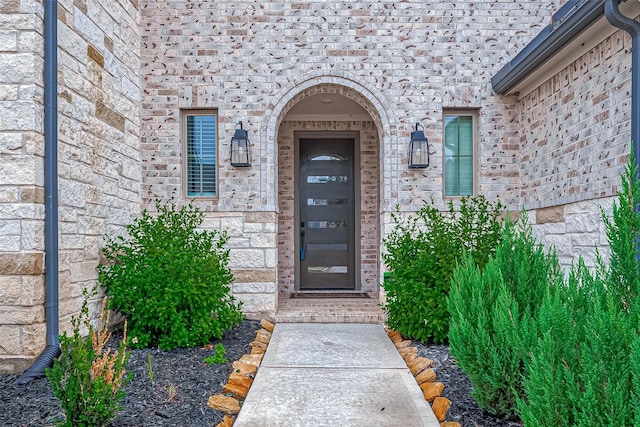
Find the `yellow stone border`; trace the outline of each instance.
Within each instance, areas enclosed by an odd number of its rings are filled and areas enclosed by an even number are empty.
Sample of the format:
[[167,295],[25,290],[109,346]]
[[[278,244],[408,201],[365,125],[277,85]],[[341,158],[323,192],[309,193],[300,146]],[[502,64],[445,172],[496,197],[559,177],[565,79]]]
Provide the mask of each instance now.
[[423,357],[417,357],[418,349],[410,345],[413,341],[404,339],[398,331],[387,330],[387,334],[410,370],[423,393],[425,400],[430,403],[433,411],[436,417],[440,423],[441,427],[460,427],[459,422],[449,421],[445,421],[447,413],[451,405],[451,400],[441,396],[444,386],[443,382],[438,382],[436,373],[433,368],[434,364],[433,360]]
[[216,427],[230,427],[234,424],[235,416],[240,412],[241,402],[245,399],[254,379],[270,340],[274,328],[274,324],[264,319],[261,322],[261,328],[256,331],[256,339],[249,344],[252,348],[250,353],[244,355],[232,364],[233,370],[227,382],[223,387],[221,393],[209,397],[207,404],[211,408],[225,413],[224,418]]

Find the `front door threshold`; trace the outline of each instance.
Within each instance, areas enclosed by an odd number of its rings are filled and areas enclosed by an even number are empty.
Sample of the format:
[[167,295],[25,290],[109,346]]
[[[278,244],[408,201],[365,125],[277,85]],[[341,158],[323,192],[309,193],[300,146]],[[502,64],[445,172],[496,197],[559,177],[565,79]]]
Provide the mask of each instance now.
[[349,290],[303,290],[296,292],[292,293],[288,296],[291,298],[370,298],[369,294],[365,292]]
[[380,324],[385,323],[386,317],[379,304],[379,299],[375,293],[371,293],[368,298],[364,297],[358,298],[334,297],[325,293],[322,297],[312,298],[291,298],[287,295],[281,295],[278,303],[278,307],[275,317],[275,322],[290,323],[371,323]]

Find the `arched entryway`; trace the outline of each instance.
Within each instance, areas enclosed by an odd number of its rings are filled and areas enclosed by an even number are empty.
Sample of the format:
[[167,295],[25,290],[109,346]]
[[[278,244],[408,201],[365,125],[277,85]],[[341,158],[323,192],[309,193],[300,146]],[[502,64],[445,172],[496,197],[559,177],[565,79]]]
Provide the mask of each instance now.
[[380,230],[381,158],[382,136],[386,133],[376,106],[356,89],[335,83],[319,83],[300,90],[282,106],[277,123],[276,141],[277,151],[278,261],[278,292],[281,298],[288,298],[289,294],[310,291],[329,291],[333,293],[351,293],[368,294],[377,300],[380,280]]

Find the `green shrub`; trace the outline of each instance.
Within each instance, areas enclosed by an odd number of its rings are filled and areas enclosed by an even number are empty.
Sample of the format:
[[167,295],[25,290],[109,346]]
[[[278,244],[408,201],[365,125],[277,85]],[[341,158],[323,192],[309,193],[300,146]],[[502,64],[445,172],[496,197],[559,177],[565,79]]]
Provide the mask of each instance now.
[[451,315],[450,344],[461,368],[470,375],[477,401],[490,412],[511,415],[519,414],[526,427],[582,426],[640,426],[640,305],[637,297],[640,286],[638,239],[640,228],[640,213],[634,209],[640,201],[640,188],[632,159],[622,178],[622,189],[610,220],[602,213],[611,250],[609,266],[598,254],[598,266],[592,273],[580,258],[566,279],[559,273],[553,252],[547,255],[538,248],[528,229],[516,234],[508,223],[495,255],[482,272],[469,258],[456,270],[449,300]]
[[[598,277],[580,281],[580,287],[563,287],[552,301],[543,303],[538,320],[540,330],[544,331],[539,342],[531,348],[531,357],[527,364],[524,386],[526,399],[519,400],[519,409],[525,426],[624,426],[632,424],[631,388],[632,383],[630,354],[636,330],[633,326],[630,317],[621,310]],[[590,274],[585,268],[581,274]]]
[[[586,317],[594,302],[595,298],[591,291],[593,284],[588,270],[581,261],[572,269],[567,283],[555,288],[549,288],[543,300],[535,320],[540,339],[531,345],[529,357],[525,358],[526,371],[523,380],[523,389],[518,396],[518,406],[520,415],[525,424],[543,427],[575,425],[575,412],[572,407],[572,403],[579,391],[576,387],[579,373],[574,368],[578,363],[582,349],[580,343],[584,342]],[[526,395],[529,399],[529,405],[525,406],[521,398]]]
[[228,363],[228,359],[226,357],[226,349],[223,343],[219,343],[215,345],[213,354],[204,358],[203,362],[210,365],[219,364],[223,364]]
[[[125,338],[121,341],[117,350],[112,352],[110,348],[104,348],[111,335],[107,330],[109,315],[105,313],[106,300],[103,304],[97,329],[90,323],[87,300],[96,293],[85,293],[85,299],[82,306],[80,316],[72,318],[73,335],[69,337],[66,332],[60,336],[60,341],[62,353],[60,358],[54,361],[53,367],[44,372],[51,384],[54,394],[59,401],[67,419],[59,425],[67,427],[86,427],[107,426],[121,408],[120,401],[125,395],[123,388],[128,380],[125,369],[129,354],[125,348],[126,332],[125,323]],[[81,327],[87,328],[89,334],[85,339],[80,332]]]
[[[518,401],[521,419],[528,425],[538,425],[542,427],[558,427],[572,425],[573,421],[573,415],[571,409],[567,404],[571,399],[567,384],[574,382],[574,372],[568,369],[566,364],[575,362],[577,355],[577,349],[574,344],[578,341],[576,328],[572,328],[573,320],[571,315],[559,292],[548,291],[540,310],[538,328],[541,334],[536,345],[538,351],[532,352],[529,359],[525,358],[527,368],[523,380],[523,389],[518,391],[518,398],[527,394],[532,400],[534,410],[522,411],[522,400]],[[537,416],[544,413],[544,419],[537,420]]]
[[129,236],[109,240],[103,250],[107,263],[99,265],[99,280],[111,297],[111,307],[127,317],[129,324],[131,341],[137,348],[156,345],[165,350],[206,344],[212,337],[220,338],[225,330],[240,322],[243,316],[228,286],[234,277],[228,267],[229,251],[223,248],[228,239],[225,233],[197,230],[204,218],[204,214],[190,205],[177,209],[176,205],[156,202],[157,216],[153,216],[146,210],[126,228]]
[[[633,156],[625,169],[621,184],[621,190],[618,195],[618,202],[613,205],[613,214],[611,219],[601,210],[610,249],[609,268],[601,268],[607,277],[607,286],[615,301],[628,311],[632,304],[637,298],[640,288],[640,271],[638,239],[640,235],[640,215],[635,209],[640,203],[640,186]],[[636,310],[639,304],[635,304]]]
[[[611,220],[603,215],[611,250],[610,265],[606,266],[599,257],[599,267],[593,274],[585,267],[581,260],[571,274],[567,285],[562,287],[552,304],[544,303],[537,320],[541,331],[545,331],[540,341],[532,347],[524,379],[525,394],[518,404],[522,419],[527,426],[615,426],[640,425],[638,409],[640,362],[638,331],[638,246],[639,215],[634,209],[640,196],[635,171],[631,162],[622,178],[622,189]],[[551,313],[555,314],[551,322],[547,320]]]
[[634,422],[633,427],[640,427],[640,336],[636,335],[632,344],[632,349],[630,357],[632,384],[632,398],[631,403],[633,410]]
[[471,257],[467,257],[454,272],[448,303],[448,308],[451,315],[449,338],[452,353],[456,358],[461,369],[468,374],[473,385],[473,395],[480,405],[493,414],[515,416],[517,403],[516,398],[522,391],[522,380],[525,360],[530,348],[537,340],[538,333],[536,324],[533,320],[540,305],[550,286],[560,283],[563,276],[558,267],[558,260],[554,253],[547,254],[537,245],[527,222],[523,220],[519,225],[506,221],[501,239],[496,248],[495,255],[482,270]]
[[492,254],[500,235],[501,225],[499,218],[503,207],[499,202],[494,204],[481,196],[462,198],[458,212],[450,201],[448,212],[440,212],[433,202],[423,207],[415,215],[403,220],[397,211],[393,216],[395,228],[384,240],[386,251],[382,256],[385,263],[392,273],[392,278],[384,281],[383,286],[386,292],[386,303],[383,307],[388,316],[388,327],[399,331],[403,336],[419,340],[441,342],[446,340],[449,327],[449,316],[446,305],[446,298],[449,292],[452,274],[457,262],[467,253],[479,265],[484,265]]

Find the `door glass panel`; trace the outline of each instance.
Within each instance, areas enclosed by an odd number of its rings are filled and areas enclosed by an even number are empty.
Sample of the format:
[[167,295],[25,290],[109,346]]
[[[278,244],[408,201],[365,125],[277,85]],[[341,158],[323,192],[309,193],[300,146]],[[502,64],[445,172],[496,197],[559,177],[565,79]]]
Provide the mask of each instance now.
[[347,176],[314,176],[307,176],[307,183],[317,184],[334,183],[345,183],[349,180]]
[[315,229],[325,229],[342,228],[347,227],[347,225],[346,221],[308,221],[308,228]]
[[310,158],[311,161],[341,161],[345,160],[345,158],[341,156],[335,155],[330,155],[326,154],[328,155],[321,155],[315,156]]
[[336,198],[320,199],[310,198],[306,200],[308,206],[325,206],[344,205],[349,201],[345,198]]
[[336,274],[344,274],[349,272],[347,266],[310,266],[307,268],[307,272],[313,274],[323,273]]
[[346,251],[348,248],[347,244],[308,244],[307,246],[307,250],[312,251],[316,250],[327,251]]

